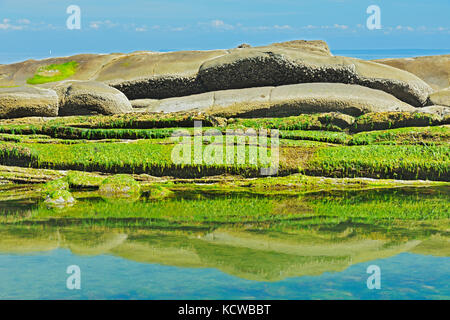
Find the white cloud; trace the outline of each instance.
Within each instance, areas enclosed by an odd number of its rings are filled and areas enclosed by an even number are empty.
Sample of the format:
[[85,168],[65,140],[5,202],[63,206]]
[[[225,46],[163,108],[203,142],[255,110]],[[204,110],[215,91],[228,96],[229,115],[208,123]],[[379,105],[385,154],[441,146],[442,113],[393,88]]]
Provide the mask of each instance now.
[[347,25],[343,25],[335,24],[334,25],[333,27],[337,29],[347,30],[349,27]]
[[226,30],[229,30],[234,29],[234,26],[229,24],[227,24],[223,21],[221,20],[214,20],[210,22],[210,26],[212,26],[214,28]]
[[171,31],[180,32],[185,30],[187,28],[185,27],[174,27],[170,29]]
[[23,30],[24,28],[24,26],[22,25],[14,25],[10,23],[11,21],[11,20],[6,18],[4,19],[3,20],[1,24],[0,22],[0,30]]
[[409,26],[404,26],[398,25],[396,28],[396,30],[412,31],[414,31],[414,28],[413,28]]
[[99,29],[100,27],[99,23],[97,22],[91,22],[89,26],[91,27],[89,28],[95,29]]
[[276,25],[273,27],[274,29],[283,30],[292,29],[292,27],[288,25],[278,26],[280,25]]
[[120,24],[116,23],[113,22],[109,20],[104,20],[106,21],[91,21],[89,25],[90,28],[93,29],[97,30],[104,27],[108,28],[112,28],[121,26]]

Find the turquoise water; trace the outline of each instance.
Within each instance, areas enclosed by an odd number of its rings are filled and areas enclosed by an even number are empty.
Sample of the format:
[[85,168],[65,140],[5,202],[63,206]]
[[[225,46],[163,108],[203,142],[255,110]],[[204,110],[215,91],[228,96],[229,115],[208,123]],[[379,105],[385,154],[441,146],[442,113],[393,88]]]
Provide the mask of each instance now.
[[[0,255],[0,299],[7,299],[288,299],[450,299],[450,258],[428,256],[416,254],[404,253],[385,259],[381,259],[354,265],[341,272],[326,272],[318,276],[294,277],[275,282],[256,281],[241,279],[212,268],[185,268],[133,262],[113,256],[103,255],[91,257],[76,256],[68,250],[59,249],[30,255]],[[70,265],[78,265],[81,270],[81,290],[66,289],[66,268]],[[368,290],[366,283],[368,275],[366,271],[369,265],[378,265],[381,269],[381,290]]]
[[[366,60],[389,58],[399,58],[423,56],[450,54],[450,49],[390,49],[368,50],[355,50],[349,49],[347,50],[331,50],[334,55],[353,57]],[[0,64],[7,64],[24,61],[30,59],[34,59],[38,60],[52,57],[52,58],[60,56],[70,56],[75,54],[72,52],[55,52],[51,55],[47,52],[32,52],[20,54],[18,53],[10,53],[4,52],[0,54]]]

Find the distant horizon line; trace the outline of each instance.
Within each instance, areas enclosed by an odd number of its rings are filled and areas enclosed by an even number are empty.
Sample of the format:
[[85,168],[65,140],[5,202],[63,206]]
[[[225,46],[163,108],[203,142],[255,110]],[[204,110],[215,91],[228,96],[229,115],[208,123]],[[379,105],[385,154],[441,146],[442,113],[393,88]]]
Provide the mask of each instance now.
[[[121,51],[99,52],[89,51],[70,53],[69,54],[62,52],[61,55],[57,55],[37,57],[40,54],[36,53],[32,53],[29,58],[19,58],[18,60],[8,61],[2,62],[4,56],[7,61],[7,55],[16,56],[20,55],[20,53],[0,53],[0,65],[20,63],[29,60],[44,60],[48,59],[66,57],[84,54],[108,54],[119,53],[128,54],[141,51],[158,52],[165,53],[169,52],[182,51],[202,51],[217,50],[221,50],[220,48],[214,49],[204,49],[186,48],[181,49],[162,49],[156,50],[146,49],[148,50]],[[351,52],[357,53],[384,52],[391,52],[395,51],[399,52],[426,51],[430,52],[437,51],[446,51],[449,53],[442,53],[445,54],[450,54],[450,48],[429,49],[421,48],[405,48],[401,49],[395,48],[384,48],[382,49],[378,48],[376,49],[330,49],[330,53]]]

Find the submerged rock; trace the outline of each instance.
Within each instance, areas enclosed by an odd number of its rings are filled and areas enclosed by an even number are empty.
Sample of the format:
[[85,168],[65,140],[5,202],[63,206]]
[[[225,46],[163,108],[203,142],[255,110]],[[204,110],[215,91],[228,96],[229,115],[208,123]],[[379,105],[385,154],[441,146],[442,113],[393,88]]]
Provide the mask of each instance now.
[[70,192],[66,190],[58,190],[50,193],[46,196],[45,203],[52,205],[59,206],[69,205],[75,203],[75,199],[74,198]]
[[69,184],[66,178],[62,178],[54,180],[48,182],[44,184],[41,190],[44,194],[46,196],[56,191],[67,190],[69,190]]
[[58,116],[58,97],[55,91],[51,90],[34,87],[24,87],[0,88],[0,118],[13,118],[34,116],[47,117]]
[[118,90],[108,86],[100,82],[90,81],[82,81],[78,82],[72,81],[62,82],[54,87],[58,93],[60,102],[59,112],[57,113],[61,116],[101,114],[107,115],[127,113],[132,111],[132,107],[131,104],[124,94]]
[[66,178],[61,178],[45,183],[41,190],[46,203],[50,205],[56,206],[60,206],[69,205],[75,203],[75,200],[69,190],[69,185]]
[[166,188],[161,186],[155,185],[149,190],[149,199],[154,200],[159,200],[168,198],[174,196],[174,193],[170,190]]
[[105,196],[120,197],[128,197],[132,196],[139,195],[140,191],[140,184],[130,176],[125,174],[118,174],[120,175],[115,175],[107,178],[102,182],[99,189],[99,193]]

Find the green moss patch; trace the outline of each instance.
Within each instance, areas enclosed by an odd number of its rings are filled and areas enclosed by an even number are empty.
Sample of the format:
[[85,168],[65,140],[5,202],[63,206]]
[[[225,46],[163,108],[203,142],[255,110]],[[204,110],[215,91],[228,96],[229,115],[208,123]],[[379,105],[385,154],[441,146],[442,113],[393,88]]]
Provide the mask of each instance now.
[[399,145],[406,144],[445,144],[450,142],[450,126],[446,125],[445,126],[427,127],[412,127],[377,131],[363,132],[353,135],[347,144],[352,145],[360,145],[383,144]]
[[60,178],[62,179],[58,179],[50,181],[46,183],[42,186],[41,192],[42,192],[44,196],[47,196],[56,191],[67,190],[68,192],[69,188],[69,184],[65,178]]
[[70,187],[75,189],[80,188],[96,188],[100,186],[105,179],[106,177],[101,176],[94,174],[86,172],[78,171],[71,171],[67,174],[66,179],[68,182]]
[[27,83],[33,85],[38,84],[42,84],[50,82],[54,82],[63,80],[72,76],[75,74],[78,66],[78,63],[74,61],[70,61],[62,64],[52,64],[47,66],[39,67],[35,74],[32,78],[27,79]]
[[342,146],[331,148],[320,148],[308,164],[307,172],[314,175],[322,175],[334,177],[365,177],[378,178],[438,180],[449,181],[450,177],[450,150],[447,145],[441,146],[404,145],[400,146],[381,145],[372,145],[368,146]]
[[436,116],[431,114],[421,113],[397,112],[385,112],[381,113],[369,113],[358,117],[350,129],[353,132],[357,132],[377,130],[384,130],[405,127],[418,127],[438,125],[443,121]]
[[120,175],[115,175],[107,178],[102,182],[99,189],[99,193],[103,195],[110,196],[118,197],[125,196],[130,196],[134,195],[139,194],[140,190],[140,184],[129,175],[119,174]]

